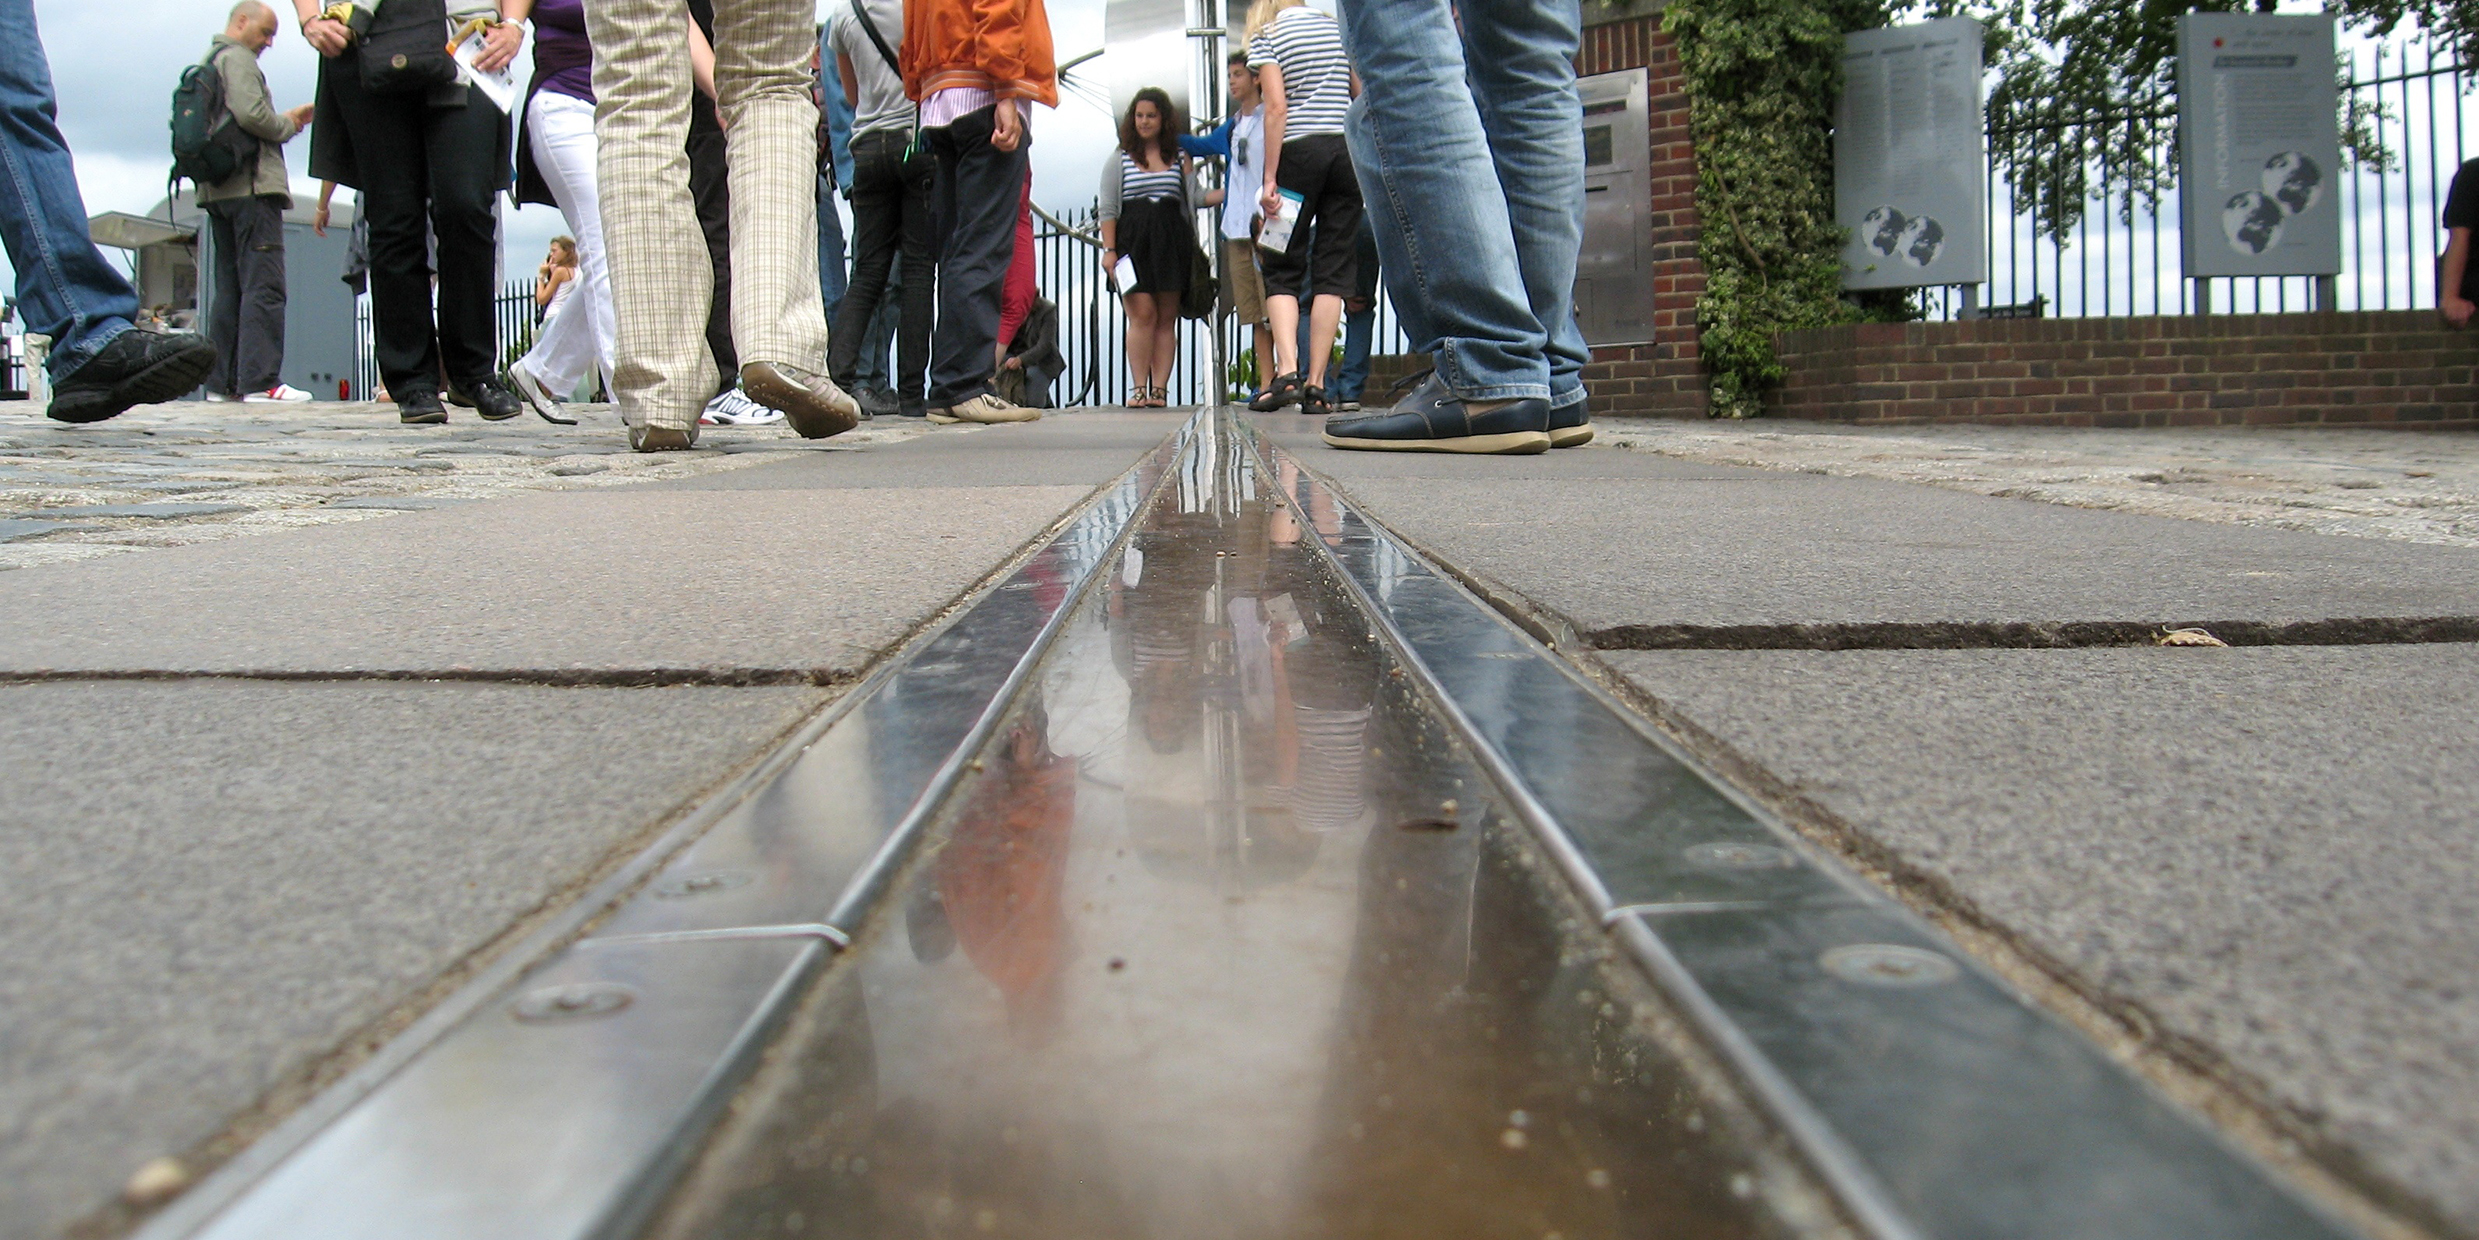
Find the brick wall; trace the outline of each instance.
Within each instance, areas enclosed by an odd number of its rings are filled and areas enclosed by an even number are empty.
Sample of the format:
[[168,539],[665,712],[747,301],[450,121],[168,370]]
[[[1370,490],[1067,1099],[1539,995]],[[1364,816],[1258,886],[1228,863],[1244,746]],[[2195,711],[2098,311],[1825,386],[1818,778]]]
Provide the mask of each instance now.
[[1696,304],[1705,288],[1705,274],[1698,255],[1700,223],[1695,201],[1697,179],[1689,123],[1688,100],[1674,44],[1654,15],[1587,27],[1584,34],[1577,72],[1588,75],[1647,68],[1651,160],[1652,265],[1646,275],[1656,287],[1654,339],[1648,344],[1597,348],[1583,374],[1594,414],[1704,417],[1708,402],[1697,337]]
[[1980,321],[1858,325],[1785,333],[1778,342],[1791,376],[1768,405],[1779,416],[1867,423],[1959,421],[2098,427],[2301,424],[2447,429],[2479,428],[2479,386],[2473,385],[2479,334],[2444,331],[2431,311]]

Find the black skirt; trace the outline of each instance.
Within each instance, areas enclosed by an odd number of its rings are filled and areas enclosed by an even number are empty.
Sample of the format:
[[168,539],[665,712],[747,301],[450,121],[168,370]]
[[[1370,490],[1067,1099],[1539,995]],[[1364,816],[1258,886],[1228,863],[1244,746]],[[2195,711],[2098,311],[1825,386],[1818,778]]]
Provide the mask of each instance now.
[[1119,252],[1132,260],[1135,270],[1135,286],[1121,292],[1178,294],[1186,289],[1192,268],[1195,242],[1190,212],[1177,200],[1162,198],[1140,198],[1122,203],[1116,237]]

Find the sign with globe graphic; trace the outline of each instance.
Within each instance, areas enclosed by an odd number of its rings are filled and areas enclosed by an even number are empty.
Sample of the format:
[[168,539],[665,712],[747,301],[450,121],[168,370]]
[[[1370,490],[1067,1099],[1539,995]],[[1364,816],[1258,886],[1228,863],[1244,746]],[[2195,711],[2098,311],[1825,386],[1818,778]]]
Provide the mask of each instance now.
[[1844,285],[1851,289],[1871,289],[1979,283],[1986,279],[1986,153],[1980,89],[1982,36],[1978,23],[1961,17],[1848,34],[1844,55],[1845,87],[1837,115],[1835,161],[1837,221],[1850,231],[1844,255]]
[[2183,268],[2187,277],[2333,275],[2341,271],[2340,212],[2330,181],[2339,168],[2338,91],[2334,71],[2335,25],[2328,15],[2195,14],[2179,18],[2180,191]]

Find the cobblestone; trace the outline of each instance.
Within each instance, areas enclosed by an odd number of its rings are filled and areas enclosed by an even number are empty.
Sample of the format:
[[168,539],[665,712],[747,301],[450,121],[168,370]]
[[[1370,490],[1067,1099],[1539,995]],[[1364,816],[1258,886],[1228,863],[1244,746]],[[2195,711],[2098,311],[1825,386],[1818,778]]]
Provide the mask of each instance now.
[[704,428],[699,445],[723,450],[639,455],[629,451],[616,416],[607,405],[571,406],[581,425],[555,427],[528,414],[502,423],[483,423],[469,411],[454,408],[447,426],[409,427],[396,422],[393,406],[358,402],[255,406],[180,402],[137,408],[107,422],[79,427],[53,422],[29,402],[0,402],[0,571],[325,523],[369,519],[522,492],[607,487],[742,468],[794,451],[843,451],[945,430],[911,418],[872,422],[829,441],[804,441],[783,427]]
[[2479,434],[2274,428],[2121,430],[1950,425],[1862,428],[1788,422],[1676,422],[1633,420],[1599,422],[1603,444],[1686,459],[1834,476],[1891,479],[2001,497],[2188,519],[2479,548]]

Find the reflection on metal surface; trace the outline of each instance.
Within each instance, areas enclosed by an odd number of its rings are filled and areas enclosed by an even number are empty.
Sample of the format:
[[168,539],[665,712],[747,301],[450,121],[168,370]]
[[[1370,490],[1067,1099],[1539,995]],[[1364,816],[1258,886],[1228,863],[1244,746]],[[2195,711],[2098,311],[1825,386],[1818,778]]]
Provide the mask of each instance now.
[[1801,1176],[1749,1139],[1747,1112],[1705,1094],[1647,1029],[1658,1003],[1497,803],[1408,679],[1396,676],[1364,613],[1317,549],[1332,522],[1298,519],[1278,498],[1297,478],[1272,476],[1237,440],[1200,436],[1101,589],[1086,600],[877,917],[821,983],[649,1235],[1077,1238],[1784,1235]]
[[1850,875],[1805,858],[1789,835],[1705,778],[1596,685],[1315,480],[1306,477],[1290,498],[1295,511],[1331,514],[1333,559],[1516,814],[1568,871],[1578,890],[1791,1134],[1852,1214],[1876,1236],[2331,1238],[2348,1234],[2198,1122],[2173,1108],[2061,1022],[2034,1008],[1896,904]]
[[[553,1240],[626,1234],[659,1196],[803,986],[839,948],[999,719],[1098,565],[1108,556],[1180,447],[1176,435],[944,626],[901,654],[800,735],[797,754],[762,764],[773,776],[655,875],[643,895],[620,905],[586,938],[553,955],[292,1151],[195,1233],[221,1240],[264,1237]],[[188,1235],[195,1224],[167,1219],[154,1235]]]

